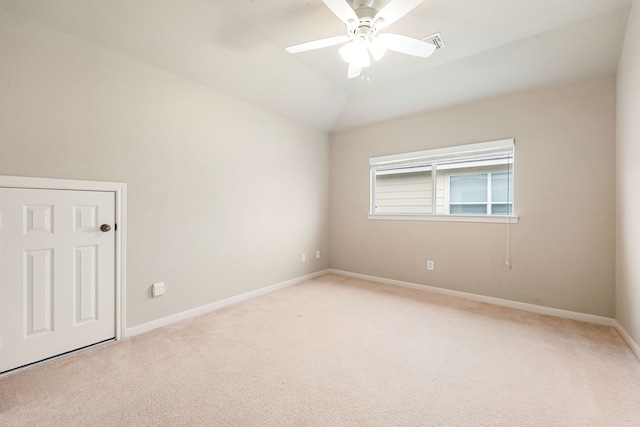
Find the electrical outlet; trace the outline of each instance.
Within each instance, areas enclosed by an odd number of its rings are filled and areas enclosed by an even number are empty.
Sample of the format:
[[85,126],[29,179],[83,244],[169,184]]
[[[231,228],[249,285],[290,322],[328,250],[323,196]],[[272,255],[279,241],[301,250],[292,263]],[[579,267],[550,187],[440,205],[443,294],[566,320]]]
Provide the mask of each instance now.
[[427,270],[432,271],[434,270],[434,261],[432,260],[428,260],[427,263]]
[[318,249],[318,251],[316,251],[316,259],[320,259],[321,257],[321,253]]
[[303,253],[301,256],[301,261],[304,262],[306,261],[306,254]]
[[163,295],[165,292],[165,286],[164,282],[157,282],[152,285],[152,293],[153,297],[157,297]]

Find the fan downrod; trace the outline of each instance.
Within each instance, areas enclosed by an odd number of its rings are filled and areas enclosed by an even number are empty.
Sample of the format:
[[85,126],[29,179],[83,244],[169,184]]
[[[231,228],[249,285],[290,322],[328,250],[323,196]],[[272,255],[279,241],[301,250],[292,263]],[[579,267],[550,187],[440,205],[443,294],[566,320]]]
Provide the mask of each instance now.
[[370,8],[374,5],[374,0],[354,0],[352,1],[353,9],[356,10],[359,8],[364,7]]

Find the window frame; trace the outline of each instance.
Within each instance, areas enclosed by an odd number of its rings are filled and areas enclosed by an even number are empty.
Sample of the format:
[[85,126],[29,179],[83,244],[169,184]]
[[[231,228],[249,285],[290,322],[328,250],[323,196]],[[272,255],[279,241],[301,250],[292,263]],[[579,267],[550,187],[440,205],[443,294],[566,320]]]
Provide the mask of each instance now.
[[[516,223],[520,220],[516,214],[515,191],[511,200],[503,203],[511,205],[511,215],[495,215],[487,213],[482,215],[462,214],[449,214],[451,201],[449,197],[450,186],[449,179],[451,175],[446,179],[445,187],[446,197],[444,214],[430,213],[421,214],[403,213],[376,213],[375,199],[376,191],[376,173],[380,171],[390,171],[394,169],[394,165],[399,170],[403,168],[417,168],[428,167],[432,174],[433,196],[436,200],[438,163],[444,163],[453,159],[481,159],[483,154],[487,156],[502,152],[510,155],[510,170],[515,183],[515,139],[504,139],[481,143],[456,146],[370,158],[370,202],[368,219],[377,220],[407,220],[430,221],[504,223]],[[485,205],[491,206],[491,194]],[[480,172],[488,175],[490,181],[492,172]],[[438,209],[434,205],[433,212]]]

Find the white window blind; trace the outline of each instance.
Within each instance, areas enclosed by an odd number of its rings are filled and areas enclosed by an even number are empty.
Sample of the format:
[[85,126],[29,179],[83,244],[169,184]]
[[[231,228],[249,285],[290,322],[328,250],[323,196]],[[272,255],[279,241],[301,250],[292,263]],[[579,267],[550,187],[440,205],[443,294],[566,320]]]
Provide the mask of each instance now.
[[370,158],[369,162],[372,168],[377,170],[431,165],[433,162],[439,163],[456,162],[484,157],[501,156],[513,156],[514,152],[514,139],[505,139],[496,141],[456,146],[415,152],[375,157]]

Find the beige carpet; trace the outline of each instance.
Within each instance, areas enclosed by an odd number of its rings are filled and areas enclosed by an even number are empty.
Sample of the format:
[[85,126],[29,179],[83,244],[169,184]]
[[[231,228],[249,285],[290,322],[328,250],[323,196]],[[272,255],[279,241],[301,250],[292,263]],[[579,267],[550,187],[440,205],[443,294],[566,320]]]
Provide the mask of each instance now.
[[640,426],[640,363],[614,329],[332,275],[327,275],[207,315],[0,377],[0,426],[45,425],[232,426]]

